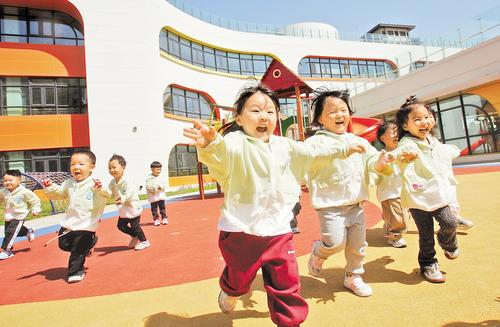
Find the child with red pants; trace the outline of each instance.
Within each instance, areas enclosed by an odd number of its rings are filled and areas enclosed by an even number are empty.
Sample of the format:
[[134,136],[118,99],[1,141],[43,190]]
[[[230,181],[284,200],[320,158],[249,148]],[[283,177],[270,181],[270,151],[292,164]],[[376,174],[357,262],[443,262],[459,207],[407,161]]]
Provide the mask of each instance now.
[[290,225],[293,216],[292,209],[299,200],[300,190],[299,183],[304,171],[313,165],[326,165],[335,158],[347,157],[350,152],[361,151],[356,146],[348,147],[342,145],[338,147],[311,147],[290,139],[273,135],[277,122],[279,103],[275,95],[265,87],[260,85],[242,90],[235,104],[236,110],[235,121],[226,131],[227,136],[223,137],[212,127],[208,127],[195,120],[193,128],[184,128],[184,135],[194,140],[200,161],[207,165],[211,175],[217,179],[225,195],[218,226],[220,232],[219,247],[227,265],[220,278],[219,306],[224,314],[234,310],[238,297],[248,292],[257,272],[261,267],[271,316],[274,323],[279,326],[297,326],[305,320],[308,312],[307,304],[300,294],[300,281]]

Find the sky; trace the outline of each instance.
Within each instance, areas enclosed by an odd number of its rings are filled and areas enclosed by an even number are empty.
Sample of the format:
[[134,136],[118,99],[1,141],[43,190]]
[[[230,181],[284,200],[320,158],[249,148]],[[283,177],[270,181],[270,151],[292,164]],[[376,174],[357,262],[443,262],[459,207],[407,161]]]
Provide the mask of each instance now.
[[[276,25],[284,25],[301,22],[320,22],[332,25],[338,30],[342,39],[342,33],[357,35],[362,35],[379,23],[414,25],[417,27],[410,33],[412,37],[431,39],[456,33],[456,27],[480,14],[489,11],[491,16],[492,8],[496,6],[494,13],[496,20],[500,22],[500,0],[425,0],[415,1],[393,0],[364,1],[348,0],[310,0],[306,1],[292,0],[254,0],[250,1],[234,0],[176,0],[221,17],[247,22]],[[473,24],[468,24],[469,28],[475,28]]]

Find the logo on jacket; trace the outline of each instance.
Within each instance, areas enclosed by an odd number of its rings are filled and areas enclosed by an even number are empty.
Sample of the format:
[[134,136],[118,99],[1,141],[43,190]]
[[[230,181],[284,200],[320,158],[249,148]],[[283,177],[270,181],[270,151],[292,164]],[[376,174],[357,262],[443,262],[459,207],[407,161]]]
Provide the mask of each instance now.
[[92,191],[88,191],[85,197],[87,200],[92,200],[94,196],[93,192]]

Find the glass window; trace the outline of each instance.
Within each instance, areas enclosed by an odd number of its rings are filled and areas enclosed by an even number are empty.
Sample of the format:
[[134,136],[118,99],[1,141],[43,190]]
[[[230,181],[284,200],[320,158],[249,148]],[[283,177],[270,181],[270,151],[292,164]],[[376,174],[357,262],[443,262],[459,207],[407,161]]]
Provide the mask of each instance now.
[[204,53],[205,65],[210,68],[214,68],[215,70],[215,60],[214,49],[204,47]]
[[263,75],[266,71],[267,67],[266,66],[266,61],[264,60],[254,60],[253,63],[254,70],[255,74],[259,75]]
[[327,59],[320,59],[320,63],[321,73],[322,77],[326,77],[328,78],[332,77],[329,60]]
[[196,65],[204,67],[203,51],[203,47],[202,46],[195,43],[192,43],[192,47],[193,63]]
[[239,58],[235,58],[232,56],[231,55],[228,59],[229,68],[230,72],[237,73],[235,74],[240,74],[241,71],[240,66],[240,62]]
[[228,72],[228,66],[227,53],[222,51],[217,51],[216,49],[216,62],[217,70],[219,71]]
[[336,78],[341,78],[341,70],[340,65],[338,60],[331,60],[330,66],[331,68],[332,76]]
[[350,72],[349,65],[347,60],[339,60],[340,64],[342,76],[342,77],[346,78],[345,77],[349,78],[350,76]]
[[242,73],[247,72],[247,73],[251,73],[253,76],[253,64],[251,59],[246,59],[242,58],[240,61],[241,65],[241,69]]
[[466,137],[465,131],[465,127],[463,121],[461,108],[458,108],[445,111],[441,111],[441,116],[445,140],[462,137]]
[[168,52],[174,56],[179,58],[180,56],[180,45],[179,41],[178,36],[175,35],[171,33],[168,33]]
[[191,63],[192,61],[191,51],[190,42],[187,40],[181,38],[180,41],[181,59],[183,59],[183,60]]
[[359,75],[359,70],[357,61],[353,60],[349,60],[349,64],[350,72],[352,77],[358,77]]
[[311,75],[309,61],[307,58],[303,58],[299,63],[298,72],[300,76],[305,76],[310,77]]
[[168,52],[168,42],[167,33],[163,28],[160,32],[159,41],[160,39],[160,49],[164,51]]

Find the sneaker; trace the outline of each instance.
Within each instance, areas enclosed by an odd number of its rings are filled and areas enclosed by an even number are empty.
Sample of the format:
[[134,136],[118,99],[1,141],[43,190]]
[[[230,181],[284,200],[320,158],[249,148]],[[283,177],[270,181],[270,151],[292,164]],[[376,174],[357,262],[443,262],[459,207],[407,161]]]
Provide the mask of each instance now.
[[142,250],[148,247],[150,247],[150,245],[149,241],[145,240],[147,241],[140,242],[134,247],[136,251],[137,250]]
[[223,291],[221,290],[218,296],[218,302],[220,310],[224,313],[227,314],[233,311],[235,308],[238,298],[239,297],[234,297],[227,294]]
[[74,275],[68,277],[68,283],[75,283],[80,281],[84,279],[85,273],[82,269],[81,271],[79,271]]
[[398,248],[403,248],[407,247],[407,243],[405,239],[401,238],[395,240],[389,239],[387,240],[387,244],[393,247]]
[[300,233],[300,229],[297,227],[295,227],[291,229],[292,233],[295,234],[299,234]]
[[356,295],[362,297],[366,297],[370,296],[374,293],[373,292],[370,286],[364,282],[360,275],[348,273],[345,276],[344,282],[344,286],[348,289],[349,289]]
[[325,260],[326,259],[322,258],[315,254],[317,250],[321,245],[321,240],[317,240],[313,242],[313,244],[311,254],[308,262],[308,266],[309,274],[315,277],[319,276],[322,270],[322,266]]
[[159,219],[155,219],[154,222],[154,226],[160,226],[160,220]]
[[96,242],[97,244],[98,236],[96,235],[94,235],[90,248],[87,254],[87,257],[91,257],[93,255],[95,248]]
[[32,242],[35,238],[35,233],[33,229],[31,228],[28,229],[27,238],[29,242]]
[[168,219],[167,218],[163,218],[162,220],[162,224],[165,225],[169,224],[168,223]]
[[458,230],[467,230],[474,226],[474,224],[472,221],[462,218],[458,218],[457,221],[458,222],[457,227]]
[[445,257],[449,259],[449,260],[453,260],[457,258],[459,255],[459,250],[458,248],[453,251],[444,250],[444,253]]
[[10,258],[15,255],[10,251],[7,250],[5,251],[0,252],[0,260],[2,260]]
[[435,283],[441,283],[445,282],[445,277],[441,272],[439,269],[439,266],[437,262],[436,262],[428,266],[424,267],[422,273],[425,279],[430,282]]
[[132,237],[131,240],[128,245],[129,248],[134,248],[139,244],[139,240],[138,237]]

